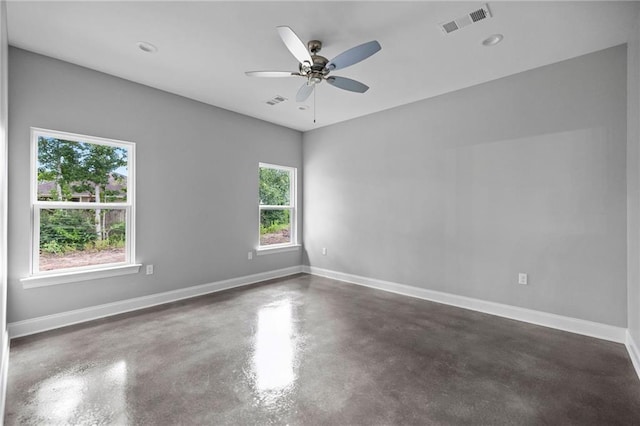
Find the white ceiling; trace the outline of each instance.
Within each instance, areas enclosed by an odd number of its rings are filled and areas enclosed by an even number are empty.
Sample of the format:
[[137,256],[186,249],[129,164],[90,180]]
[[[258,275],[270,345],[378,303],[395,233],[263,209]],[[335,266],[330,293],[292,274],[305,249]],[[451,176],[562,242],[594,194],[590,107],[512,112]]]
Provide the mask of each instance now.
[[[638,9],[638,2],[488,2],[494,16],[448,35],[443,34],[437,24],[463,15],[480,7],[485,2],[271,2],[267,1],[251,2],[108,2],[8,1],[9,44],[301,131],[339,122],[456,90],[626,42]],[[280,79],[247,78],[243,72],[251,70],[274,70],[297,71],[297,62],[281,42],[275,27],[288,24],[305,41],[319,38],[324,44],[321,54],[329,59],[348,48],[375,39],[382,45],[382,51],[361,63],[332,73],[362,81],[372,88],[364,94],[346,92],[324,83],[318,87],[316,99],[317,124],[313,123],[313,96],[304,103],[311,107],[305,111],[299,110],[294,96],[304,80],[299,77]],[[503,42],[493,47],[482,47],[481,41],[493,33],[505,34]],[[138,41],[152,42],[159,50],[154,54],[144,53],[135,46]],[[289,99],[273,107],[264,103],[278,94]]]

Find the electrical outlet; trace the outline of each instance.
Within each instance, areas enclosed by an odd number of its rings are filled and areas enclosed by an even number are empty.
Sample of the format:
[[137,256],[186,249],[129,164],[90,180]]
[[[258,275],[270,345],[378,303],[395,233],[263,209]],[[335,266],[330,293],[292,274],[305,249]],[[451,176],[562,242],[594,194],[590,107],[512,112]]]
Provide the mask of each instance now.
[[519,273],[518,276],[518,283],[522,285],[527,285],[528,283],[528,278],[526,273]]
[[322,255],[325,256],[327,255],[327,250],[326,248],[322,248]]
[[152,275],[154,272],[154,266],[153,264],[149,264],[147,265],[146,266],[146,275]]
[[247,258],[249,259],[247,260],[252,260],[253,258],[253,251],[249,251],[248,254]]

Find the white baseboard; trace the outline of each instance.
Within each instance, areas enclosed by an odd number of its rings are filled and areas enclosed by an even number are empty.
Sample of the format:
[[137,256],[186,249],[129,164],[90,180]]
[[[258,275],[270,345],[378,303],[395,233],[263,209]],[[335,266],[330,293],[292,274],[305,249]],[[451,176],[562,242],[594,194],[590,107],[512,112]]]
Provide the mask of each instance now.
[[436,302],[472,310],[516,320],[606,340],[625,344],[626,336],[626,328],[613,326],[554,314],[462,296],[386,281],[359,276],[305,265],[302,271],[310,274],[386,291],[412,297]]
[[35,318],[11,323],[8,324],[9,338],[15,338],[101,318],[137,310],[189,298],[251,284],[272,279],[291,275],[302,272],[302,266],[295,266],[206,284],[189,287],[156,294],[119,301]]
[[8,338],[15,338],[92,320],[224,290],[303,272],[412,297],[436,302],[539,325],[626,344],[637,371],[640,371],[639,350],[624,328],[523,308],[431,290],[314,267],[300,265],[292,267],[215,282],[86,308],[15,322],[8,324]]
[[2,330],[2,343],[1,341],[2,349],[2,356],[0,362],[0,414],[3,418],[0,418],[0,425],[2,425],[4,417],[8,376],[9,355],[10,351],[9,336],[7,330]]
[[638,376],[640,379],[640,351],[634,340],[627,329],[626,336],[626,340],[625,344],[633,365]]

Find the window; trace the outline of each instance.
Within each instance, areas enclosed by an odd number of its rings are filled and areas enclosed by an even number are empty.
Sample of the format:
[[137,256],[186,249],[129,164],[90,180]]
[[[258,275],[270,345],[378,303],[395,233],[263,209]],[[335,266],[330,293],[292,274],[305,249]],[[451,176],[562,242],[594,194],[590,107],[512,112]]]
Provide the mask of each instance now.
[[32,242],[31,277],[99,270],[134,264],[134,143],[32,128],[32,167],[31,171],[32,187],[31,191],[32,209]]
[[296,233],[296,168],[259,163],[259,249],[292,246],[297,244]]

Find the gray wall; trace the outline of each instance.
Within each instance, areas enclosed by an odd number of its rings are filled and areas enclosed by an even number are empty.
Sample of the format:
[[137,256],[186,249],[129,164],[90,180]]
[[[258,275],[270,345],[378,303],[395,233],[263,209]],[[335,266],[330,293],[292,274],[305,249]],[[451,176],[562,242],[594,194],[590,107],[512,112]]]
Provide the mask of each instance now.
[[[36,54],[12,48],[9,53],[9,183],[9,237],[8,318],[10,322],[236,277],[297,265],[301,264],[301,251],[256,257],[250,262],[246,253],[257,245],[257,200],[258,161],[301,167],[301,133]],[[155,264],[155,275],[134,275],[31,289],[23,289],[18,279],[29,274],[29,155],[31,126],[136,142],[137,168],[137,261]]]
[[640,344],[640,172],[640,52],[640,14],[636,19],[632,35],[628,44],[627,103],[627,187],[628,213],[627,218],[628,232],[627,237],[628,251],[627,255],[628,263],[628,291],[627,295],[628,311],[628,329],[636,344]]
[[[2,1],[0,5],[0,367],[8,358],[7,348],[4,344],[4,338],[6,330],[7,265],[7,169],[8,165],[7,148],[8,104],[8,81],[7,77],[8,57],[8,42],[6,12],[6,2]],[[0,371],[0,415],[4,414],[5,398],[5,387],[4,374]]]
[[[304,184],[305,262],[312,266],[625,327],[627,323],[626,168],[626,46],[620,46],[433,98],[303,134]],[[517,272],[529,273],[529,286],[517,285]],[[321,254],[322,246],[328,249],[326,257]]]

